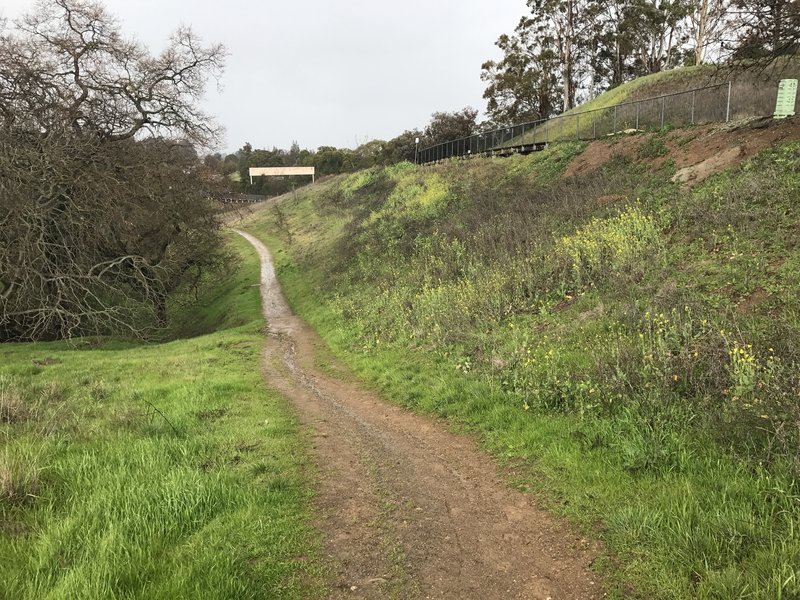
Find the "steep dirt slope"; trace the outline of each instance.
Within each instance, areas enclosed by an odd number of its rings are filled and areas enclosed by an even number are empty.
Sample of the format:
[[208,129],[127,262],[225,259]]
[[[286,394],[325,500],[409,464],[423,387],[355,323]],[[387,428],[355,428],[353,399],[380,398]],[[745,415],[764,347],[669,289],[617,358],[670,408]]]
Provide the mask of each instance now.
[[726,125],[700,126],[675,130],[664,134],[619,135],[613,138],[591,142],[583,152],[574,158],[565,171],[565,176],[589,173],[611,160],[619,159],[644,160],[657,169],[671,160],[676,170],[674,180],[690,185],[696,185],[712,175],[740,164],[760,151],[784,142],[800,139],[800,118],[796,117],[774,122],[771,118],[739,122]]

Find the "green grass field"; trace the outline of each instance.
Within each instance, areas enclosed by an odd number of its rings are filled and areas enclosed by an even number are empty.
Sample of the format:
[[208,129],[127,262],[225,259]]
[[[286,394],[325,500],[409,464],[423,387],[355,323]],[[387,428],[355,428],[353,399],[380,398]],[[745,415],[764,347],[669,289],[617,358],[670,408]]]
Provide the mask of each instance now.
[[264,340],[259,295],[257,258],[247,243],[234,236],[229,243],[243,266],[203,289],[198,306],[178,308],[173,335],[213,331],[201,336],[154,344],[107,340],[79,340],[69,343],[0,344],[0,597],[12,600],[50,598],[308,598],[322,595],[318,540],[310,525],[309,491],[310,475],[305,440],[283,399],[265,386],[260,373],[260,353]]
[[607,577],[612,598],[800,598],[800,412],[797,395],[800,360],[800,239],[797,232],[800,147],[794,143],[763,153],[735,172],[718,175],[691,192],[671,183],[671,161],[656,170],[630,159],[616,159],[592,174],[565,180],[559,175],[583,144],[557,145],[531,156],[453,162],[426,168],[402,165],[338,177],[253,216],[245,227],[273,247],[279,277],[292,307],[320,332],[330,348],[387,397],[413,410],[445,416],[457,428],[478,432],[485,448],[508,465],[511,481],[606,543],[607,553],[595,566]]

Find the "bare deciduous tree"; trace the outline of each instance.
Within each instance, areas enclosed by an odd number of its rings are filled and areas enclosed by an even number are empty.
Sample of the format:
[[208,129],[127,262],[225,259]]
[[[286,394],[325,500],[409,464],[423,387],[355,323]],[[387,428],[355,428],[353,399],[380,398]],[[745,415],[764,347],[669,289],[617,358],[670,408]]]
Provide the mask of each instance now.
[[219,242],[215,209],[208,199],[207,178],[192,146],[213,142],[218,128],[197,106],[209,77],[219,73],[225,53],[220,46],[203,47],[189,29],[179,29],[162,55],[153,57],[140,45],[122,37],[117,24],[99,4],[82,0],[55,0],[38,4],[35,10],[0,36],[0,246],[0,339],[59,337],[121,329],[140,331],[147,316],[163,325],[166,320],[166,297],[192,274],[196,276],[216,259]]
[[35,10],[17,22],[15,31],[0,38],[0,112],[5,126],[34,127],[49,132],[66,126],[107,141],[131,138],[141,133],[177,135],[202,144],[212,141],[217,131],[211,119],[197,108],[197,101],[204,92],[207,79],[221,72],[224,50],[220,45],[204,47],[189,28],[180,28],[173,35],[167,48],[158,56],[151,56],[143,46],[122,37],[118,25],[99,4],[82,0],[39,1]]

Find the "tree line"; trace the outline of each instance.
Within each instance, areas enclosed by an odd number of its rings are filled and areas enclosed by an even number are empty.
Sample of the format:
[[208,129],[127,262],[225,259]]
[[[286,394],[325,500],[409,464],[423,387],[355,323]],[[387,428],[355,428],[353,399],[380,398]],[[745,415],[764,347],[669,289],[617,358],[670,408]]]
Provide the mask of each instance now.
[[487,84],[484,95],[490,120],[500,126],[543,118],[573,108],[576,104],[632,79],[681,66],[699,65],[710,62],[748,64],[769,62],[777,57],[796,54],[800,40],[800,6],[795,0],[528,0],[529,13],[521,18],[513,33],[502,35],[495,44],[502,52],[502,59],[485,61],[480,76]]
[[355,149],[324,147],[315,150],[253,150],[248,144],[223,160],[228,173],[239,171],[244,190],[270,194],[285,193],[293,183],[260,181],[251,186],[244,176],[249,166],[315,166],[320,174],[334,174],[414,159],[418,140],[420,149],[468,136],[481,131],[550,117],[635,78],[675,68],[712,63],[757,68],[780,57],[795,55],[800,47],[800,4],[794,0],[528,0],[528,13],[522,16],[513,33],[501,35],[495,44],[503,54],[499,60],[487,60],[482,64],[480,76],[485,83],[486,120],[478,121],[479,111],[471,107],[451,112],[435,112],[426,127],[410,129],[388,141],[374,140]]
[[372,140],[360,145],[354,149],[323,146],[313,150],[301,149],[295,141],[288,151],[274,147],[270,150],[253,148],[248,142],[234,153],[225,156],[214,154],[205,156],[206,165],[232,181],[237,180],[240,191],[273,196],[285,193],[294,187],[310,182],[311,178],[276,179],[272,178],[256,178],[251,185],[247,171],[252,167],[313,166],[318,176],[330,175],[351,172],[376,166],[384,166],[405,161],[413,162],[418,147],[423,148],[457,138],[469,136],[476,127],[478,110],[468,107],[457,112],[434,112],[429,124],[421,129],[410,129],[389,140]]

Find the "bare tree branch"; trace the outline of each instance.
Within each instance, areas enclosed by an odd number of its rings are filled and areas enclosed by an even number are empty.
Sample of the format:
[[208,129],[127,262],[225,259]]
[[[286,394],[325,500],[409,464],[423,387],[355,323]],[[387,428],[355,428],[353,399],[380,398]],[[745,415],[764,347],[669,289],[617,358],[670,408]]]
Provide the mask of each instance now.
[[220,74],[224,52],[221,46],[204,47],[189,29],[178,29],[163,54],[153,57],[139,43],[123,39],[117,24],[99,4],[83,0],[39,2],[35,11],[8,29],[0,29],[0,247],[0,340],[20,338],[41,339],[123,330],[140,334],[152,323],[165,324],[167,296],[217,260],[219,244],[217,211],[209,199],[208,181],[193,146],[213,142],[219,129],[197,106],[209,77]]

